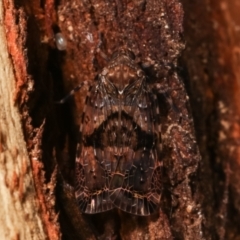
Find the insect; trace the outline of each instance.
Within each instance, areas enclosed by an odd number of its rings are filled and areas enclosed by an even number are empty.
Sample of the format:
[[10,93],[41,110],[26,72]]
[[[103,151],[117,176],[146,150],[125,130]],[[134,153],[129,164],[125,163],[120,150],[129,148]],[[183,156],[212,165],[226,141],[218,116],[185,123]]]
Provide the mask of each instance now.
[[93,214],[103,212],[111,209],[115,207],[132,214],[137,215],[146,216],[155,212],[159,206],[162,189],[162,163],[160,158],[161,146],[159,109],[156,95],[148,83],[145,74],[135,61],[133,53],[126,49],[120,49],[114,53],[108,64],[99,75],[98,80],[90,86],[87,96],[80,126],[81,138],[78,144],[76,157],[75,170],[75,196],[80,209],[84,213]]

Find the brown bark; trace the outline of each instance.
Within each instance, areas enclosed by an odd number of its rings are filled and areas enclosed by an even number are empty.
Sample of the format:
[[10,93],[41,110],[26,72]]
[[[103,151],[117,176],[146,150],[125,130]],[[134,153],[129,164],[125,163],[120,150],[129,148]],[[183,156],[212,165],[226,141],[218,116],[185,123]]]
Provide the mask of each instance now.
[[[62,239],[235,239],[240,239],[240,233],[238,227],[240,217],[239,210],[239,158],[238,154],[239,136],[239,37],[240,18],[237,10],[240,6],[238,0],[222,1],[211,0],[195,1],[182,0],[182,6],[177,0],[147,1],[51,1],[18,1],[4,0],[4,11],[0,22],[4,23],[5,29],[0,28],[1,66],[0,76],[1,106],[0,131],[1,171],[2,185],[0,192],[2,206],[1,235],[8,239],[59,239],[62,234]],[[63,106],[53,104],[83,80],[92,81],[106,64],[97,49],[98,46],[108,57],[121,45],[131,48],[143,65],[151,64],[155,67],[148,70],[150,81],[163,85],[167,83],[158,79],[167,79],[171,100],[177,111],[162,108],[165,116],[162,121],[166,144],[164,148],[163,161],[166,176],[162,201],[159,212],[150,217],[137,217],[115,210],[98,215],[88,216],[80,213],[71,191],[63,188],[62,178],[71,183],[74,170],[75,151],[79,121],[84,105],[86,89],[78,93]],[[67,40],[67,49],[61,52],[56,49],[53,35],[60,31]],[[189,96],[201,159],[194,141],[193,125],[187,99],[186,90]],[[187,46],[182,54],[184,40]],[[183,117],[180,124],[179,111]],[[177,75],[183,78],[185,86]],[[176,71],[177,63],[181,70]],[[3,42],[6,34],[7,42]]]
[[188,70],[188,83],[190,95],[195,122],[195,127],[202,156],[201,170],[200,174],[201,178],[202,206],[204,210],[207,239],[240,239],[239,224],[240,215],[239,212],[239,192],[240,188],[239,181],[239,123],[239,98],[240,94],[239,77],[239,42],[240,34],[239,32],[240,20],[238,11],[240,6],[238,1],[233,0],[227,1],[211,1],[191,2],[183,0],[183,4],[185,12],[185,27],[186,49],[183,55],[183,60]]
[[[149,83],[158,82],[162,89],[167,86],[166,94],[171,96],[171,100],[177,110],[168,110],[164,102],[161,111],[166,113],[162,119],[162,134],[164,138],[162,160],[167,177],[163,178],[164,190],[160,211],[152,216],[143,218],[116,211],[112,211],[98,215],[88,216],[80,215],[79,219],[86,218],[92,225],[92,230],[96,238],[103,239],[137,239],[141,238],[154,239],[172,239],[178,237],[182,239],[202,239],[201,232],[201,212],[197,198],[198,190],[194,183],[199,159],[198,150],[195,143],[191,115],[188,108],[188,102],[185,90],[181,80],[177,77],[175,65],[180,52],[183,47],[181,40],[183,12],[179,1],[125,1],[107,2],[103,1],[93,2],[86,2],[62,1],[58,9],[58,26],[68,43],[62,64],[65,89],[71,89],[84,80],[93,82],[95,77],[106,64],[97,51],[97,46],[109,57],[119,46],[127,47],[135,53],[138,61],[151,66],[149,70]],[[64,233],[66,238],[83,238],[84,229],[76,224],[76,211],[72,211],[66,203],[62,211],[69,211],[67,222],[64,214],[59,217],[63,227],[72,220],[72,236],[67,229]],[[64,124],[79,125],[79,116],[83,111],[86,94],[83,90],[75,95],[75,102],[76,106],[72,108],[75,115],[72,121]],[[73,159],[69,159],[68,163],[62,161],[61,171],[66,179],[73,170],[70,163],[74,161],[74,154]],[[73,142],[74,131],[69,138]],[[182,118],[179,122],[179,118],[179,112]],[[70,146],[74,144],[69,141]]]
[[33,180],[30,160],[28,155],[26,143],[23,135],[20,116],[18,108],[14,104],[14,93],[16,88],[15,84],[14,69],[10,58],[7,46],[5,30],[3,24],[4,20],[3,7],[2,2],[0,2],[0,63],[0,103],[1,107],[0,116],[0,167],[1,171],[0,175],[1,179],[0,196],[0,226],[1,224],[0,231],[1,239],[45,239],[45,235],[43,223],[41,217],[40,210],[36,196]]
[[48,185],[44,184],[44,179],[43,164],[41,161],[41,151],[40,147],[44,123],[43,118],[39,128],[33,126],[33,123],[29,113],[30,109],[26,104],[30,94],[33,90],[34,81],[27,68],[27,64],[29,60],[25,48],[27,32],[26,12],[22,8],[16,9],[11,1],[1,1],[1,60],[1,123],[0,127],[1,133],[1,176],[2,180],[1,189],[1,237],[4,239],[46,239],[48,237],[56,240],[60,233],[57,231],[56,214],[53,208],[55,199],[51,192],[52,185]]

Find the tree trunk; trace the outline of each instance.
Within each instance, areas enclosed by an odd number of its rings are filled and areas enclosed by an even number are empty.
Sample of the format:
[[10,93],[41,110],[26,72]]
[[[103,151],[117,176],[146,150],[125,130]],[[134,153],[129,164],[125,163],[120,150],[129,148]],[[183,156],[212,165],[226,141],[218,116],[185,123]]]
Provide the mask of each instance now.
[[0,202],[1,206],[0,211],[1,216],[0,221],[0,231],[1,239],[45,239],[44,225],[41,216],[40,208],[34,186],[32,171],[32,166],[30,161],[26,143],[23,134],[20,115],[18,107],[14,105],[14,94],[16,90],[14,70],[9,54],[6,38],[6,34],[3,23],[4,21],[3,2],[1,0],[0,5],[0,57],[1,61],[0,68],[0,103],[1,107],[0,116],[0,167],[1,171],[0,175],[1,179],[0,196]]
[[[52,239],[57,239],[59,235],[57,228],[57,224],[51,223],[49,211],[46,206],[46,200],[43,195],[47,188],[44,183],[43,166],[39,158],[40,152],[39,141],[41,141],[41,129],[34,129],[31,127],[28,109],[20,103],[24,101],[19,98],[19,92],[23,93],[26,89],[22,90],[24,85],[28,82],[28,92],[31,86],[27,71],[27,57],[24,50],[26,31],[25,15],[22,10],[15,10],[11,2],[5,1],[0,1],[0,56],[1,61],[0,68],[0,101],[1,105],[0,120],[0,132],[1,172],[0,177],[2,178],[0,191],[1,213],[1,224],[0,231],[1,239],[46,239],[48,237]],[[24,121],[29,124],[23,125]],[[18,20],[19,25],[15,25]]]
[[[2,213],[0,232],[2,239],[172,239],[240,239],[239,224],[240,217],[239,210],[239,157],[238,151],[240,127],[239,114],[239,33],[240,20],[238,12],[240,8],[238,0],[222,1],[210,0],[196,1],[160,0],[72,1],[22,1],[2,0],[0,4],[0,52],[1,59],[0,72],[0,136],[1,170],[2,186],[0,190],[1,209]],[[120,47],[129,48],[136,56],[136,60],[146,73],[148,84],[157,86],[161,117],[163,146],[161,160],[163,165],[162,196],[159,211],[149,217],[140,217],[115,209],[104,213],[93,215],[82,214],[77,205],[71,188],[66,187],[65,182],[74,185],[75,158],[80,124],[88,89],[84,88],[62,105],[55,104],[82,81],[94,82],[97,76],[107,64],[107,59]],[[66,41],[67,45],[62,44],[59,40]]]
[[239,191],[240,187],[239,182],[239,141],[240,133],[239,128],[240,124],[239,99],[240,94],[239,77],[239,47],[240,31],[239,33],[240,20],[238,12],[240,6],[239,1],[233,0],[227,1],[210,1],[192,2],[183,0],[183,6],[185,13],[185,30],[186,48],[182,59],[187,70],[189,79],[187,82],[195,123],[195,128],[202,158],[200,173],[201,180],[199,183],[202,194],[202,207],[204,211],[206,232],[209,239],[240,239],[239,224],[240,215],[239,210]]

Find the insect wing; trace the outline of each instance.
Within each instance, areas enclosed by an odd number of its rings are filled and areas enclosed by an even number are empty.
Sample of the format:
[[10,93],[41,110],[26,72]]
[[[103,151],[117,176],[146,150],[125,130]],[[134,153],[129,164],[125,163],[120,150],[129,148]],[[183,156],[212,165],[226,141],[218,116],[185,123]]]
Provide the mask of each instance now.
[[99,128],[102,124],[104,120],[103,110],[104,104],[104,100],[101,94],[101,92],[97,91],[97,85],[93,86],[86,99],[85,110],[84,108],[80,129],[81,135],[81,139],[77,149],[77,153],[75,167],[75,196],[81,211],[85,213],[92,214],[106,211],[112,209],[112,203],[109,197],[109,188],[110,174],[111,172],[108,166],[108,163],[102,155],[103,147],[101,141],[98,137]]
[[131,96],[131,89],[129,89],[129,94],[126,90],[125,100],[116,104],[111,105],[112,111],[113,112],[111,125],[106,124],[110,134],[109,140],[112,147],[108,149],[111,161],[112,171],[112,176],[110,184],[111,193],[110,198],[115,206],[124,211],[137,215],[150,215],[158,208],[161,194],[161,174],[159,154],[159,117],[157,103],[156,99],[152,93],[147,91],[143,85],[140,93]]

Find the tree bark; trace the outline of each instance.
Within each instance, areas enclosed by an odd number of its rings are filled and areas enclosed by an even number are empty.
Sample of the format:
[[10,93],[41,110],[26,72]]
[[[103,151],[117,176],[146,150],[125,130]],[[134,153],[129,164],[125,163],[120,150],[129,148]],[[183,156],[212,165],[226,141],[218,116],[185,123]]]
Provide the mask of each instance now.
[[[22,8],[16,9],[11,1],[0,1],[0,39],[1,57],[0,72],[1,110],[0,114],[1,166],[1,188],[0,192],[1,206],[1,221],[0,234],[2,239],[57,239],[59,235],[58,227],[56,222],[57,218],[54,209],[49,209],[49,205],[53,208],[54,203],[50,204],[46,202],[54,201],[54,197],[47,193],[51,187],[48,185],[44,184],[44,176],[43,165],[40,159],[42,155],[40,149],[42,133],[42,128],[33,128],[31,119],[29,116],[29,109],[26,104],[29,93],[33,91],[33,81],[27,71],[27,63],[28,61],[25,49],[26,39],[26,15]],[[54,212],[51,219],[50,211]]]
[[0,167],[1,171],[0,176],[1,180],[0,193],[0,226],[0,233],[1,239],[45,239],[46,235],[44,229],[37,197],[33,182],[32,169],[22,129],[21,120],[18,107],[14,105],[14,93],[16,90],[14,70],[9,54],[6,38],[6,35],[3,23],[4,21],[3,3],[1,0],[0,5],[0,75],[0,150]]
[[195,123],[195,128],[202,158],[200,174],[201,180],[200,182],[202,195],[202,207],[204,211],[207,239],[240,239],[239,224],[240,215],[239,210],[239,192],[240,187],[239,182],[239,132],[240,121],[239,102],[240,91],[239,80],[239,43],[240,35],[239,31],[240,21],[238,10],[240,6],[238,1],[233,0],[227,1],[210,1],[192,2],[183,0],[183,6],[185,13],[185,21],[184,26],[186,43],[186,49],[183,55],[183,62],[188,72],[187,81]]
[[[240,113],[239,60],[240,20],[238,11],[240,7],[238,0],[205,0],[201,1],[179,0],[146,1],[142,0],[90,1],[22,1],[2,0],[0,4],[0,157],[1,180],[0,195],[1,206],[0,233],[3,239],[174,239],[222,239],[235,240],[240,239],[239,223],[240,215],[239,155]],[[163,196],[159,212],[150,217],[139,217],[115,210],[101,214],[92,216],[81,214],[77,205],[72,191],[64,187],[63,180],[73,184],[74,165],[80,118],[83,111],[87,90],[78,93],[63,106],[54,104],[82,81],[93,81],[106,64],[103,55],[110,56],[118,47],[123,45],[135,53],[137,61],[146,67],[145,71],[151,83],[158,82],[161,87],[167,85],[169,90],[167,94],[173,107],[165,107],[166,98],[158,97],[161,106],[164,143],[162,158],[165,176]],[[62,52],[57,49],[55,34],[60,32],[67,42]],[[195,142],[194,132],[196,132],[197,146]]]

